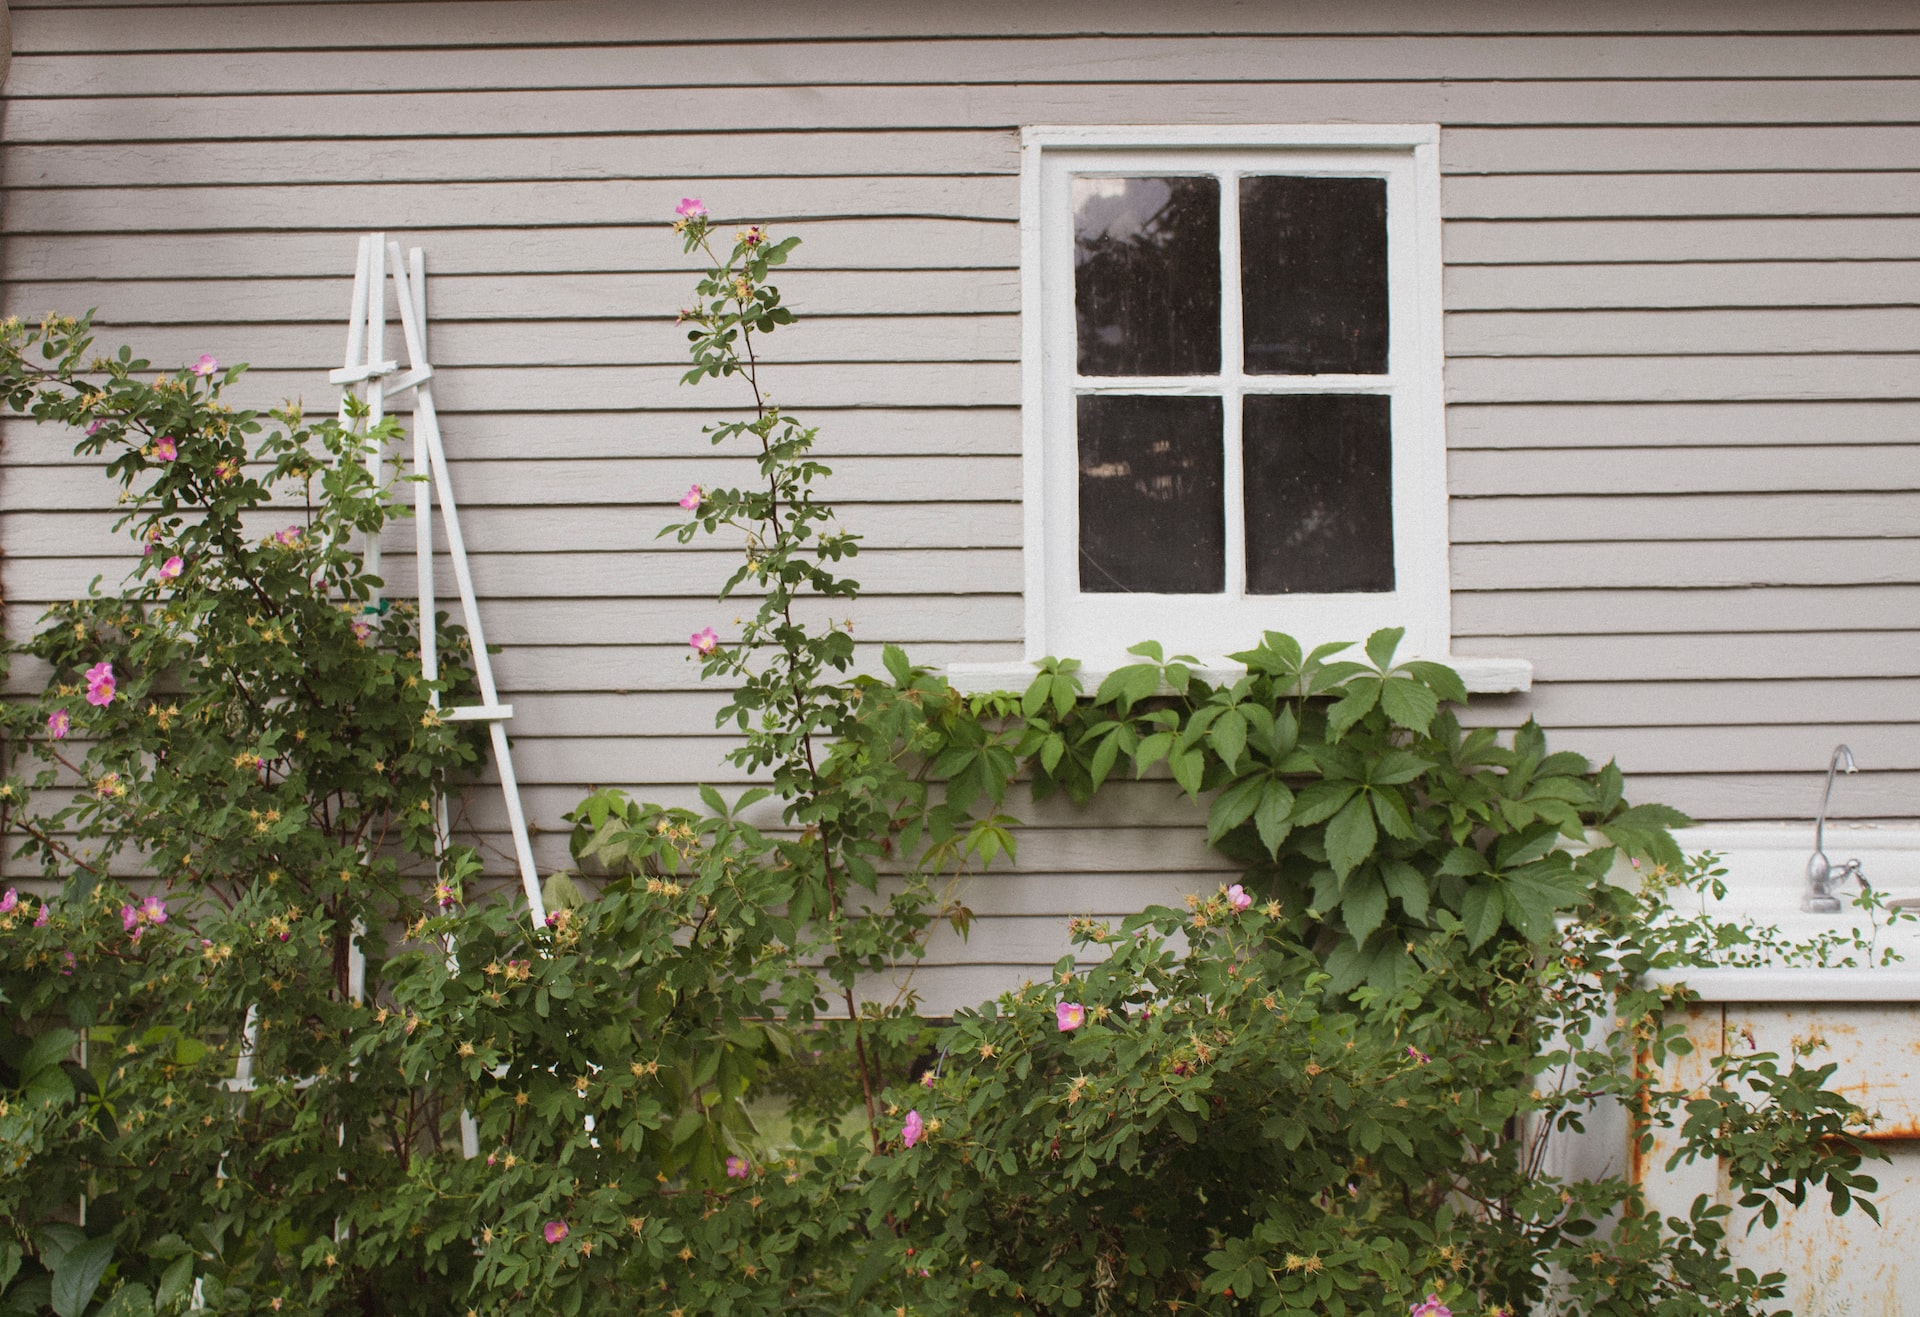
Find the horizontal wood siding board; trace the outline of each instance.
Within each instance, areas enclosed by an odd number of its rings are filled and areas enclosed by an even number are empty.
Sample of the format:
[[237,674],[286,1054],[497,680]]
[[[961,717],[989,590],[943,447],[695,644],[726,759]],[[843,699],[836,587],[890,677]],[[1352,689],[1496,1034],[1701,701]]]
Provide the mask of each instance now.
[[1635,683],[1672,681],[1909,678],[1920,674],[1920,630],[1878,631],[1834,629],[1816,632],[1753,633],[1730,635],[1712,632],[1688,633],[1455,636],[1455,654],[1495,656],[1523,653],[1534,663],[1536,683],[1571,681],[1620,683],[1620,699],[1630,708]]
[[1834,445],[1822,445],[1816,453],[1804,454],[1785,446],[1685,448],[1624,447],[1527,450],[1464,449],[1451,452],[1448,461],[1450,491],[1456,496],[1559,493],[1611,494],[1780,493],[1907,491],[1920,490],[1920,446]]
[[[1612,310],[1639,312],[1728,308],[1849,307],[1909,308],[1920,303],[1920,262],[1901,260],[1743,260],[1586,263],[1576,259],[1560,262],[1466,265],[1450,266],[1445,277],[1446,305],[1456,315],[1487,311],[1594,312]],[[1449,335],[1449,350],[1459,350]]]
[[1783,586],[1779,587],[1460,591],[1453,599],[1453,630],[1455,637],[1542,635],[1621,635],[1696,632],[1720,634],[1849,631],[1855,632],[1920,630],[1920,586]]
[[[551,461],[532,455],[519,459],[461,459],[449,462],[450,484],[461,506],[507,508],[533,506],[578,510],[598,506],[671,508],[685,520],[675,502],[692,483],[714,486],[749,482],[757,465],[743,456],[721,457],[688,445],[684,455],[582,459]],[[1018,501],[1018,464],[1010,457],[943,457],[939,456],[850,456],[835,459],[827,487],[834,499],[852,504],[880,501],[892,503]],[[73,462],[19,467],[8,473],[8,510],[55,510],[68,507],[112,507],[117,494],[96,463]]]
[[[336,328],[347,316],[338,273],[325,278],[102,281],[16,279],[7,286],[4,301],[13,314],[31,314],[24,308],[100,309],[95,324],[102,341],[118,332],[143,345],[149,327],[201,325],[311,326],[319,343],[338,351]],[[429,267],[432,327],[552,320],[570,324],[572,335],[586,336],[608,322],[672,323],[681,304],[691,300],[695,276],[691,269],[639,274],[614,272],[528,276],[439,274],[436,262]],[[836,270],[795,269],[782,272],[779,283],[784,301],[810,333],[813,325],[838,318],[886,319],[915,315],[957,317],[1007,315],[1017,312],[1017,291],[1011,270]],[[410,233],[394,237],[420,246]]]
[[1665,495],[1594,497],[1581,496],[1457,498],[1451,501],[1450,538],[1453,543],[1545,543],[1568,541],[1770,540],[1790,536],[1797,538],[1913,538],[1920,533],[1920,491],[1896,493],[1792,493],[1741,495]]
[[[445,276],[487,276],[490,282],[452,285],[451,293],[475,303],[491,295],[506,301],[533,293],[555,275],[662,275],[674,281],[642,280],[628,286],[553,282],[561,306],[577,306],[604,295],[646,294],[627,307],[676,308],[687,295],[694,263],[682,254],[666,223],[636,214],[625,224],[587,227],[411,228],[391,232],[389,238],[424,250],[431,285]],[[337,284],[351,273],[359,231],[348,232],[152,233],[130,246],[123,237],[65,233],[8,237],[1,256],[9,283],[87,279],[135,285],[148,281],[312,278]],[[837,271],[963,270],[991,285],[997,280],[971,272],[983,266],[1017,266],[1017,230],[1010,220],[892,217],[809,220],[799,231],[803,253],[783,276],[830,292]],[[301,306],[298,289],[290,285],[290,306]],[[915,289],[914,277],[888,274]],[[1017,288],[1017,277],[1007,276],[1006,287]]]
[[1866,584],[1906,585],[1920,583],[1920,538],[1897,540],[1781,540],[1730,542],[1604,542],[1510,545],[1457,545],[1449,555],[1456,589],[1573,589],[1599,587],[1743,587],[1779,585]]
[[[658,418],[620,411],[570,413],[563,427],[555,427],[546,411],[453,414],[443,408],[443,437],[451,462],[487,459],[604,459],[623,456],[716,458],[711,443],[701,431],[702,418],[679,412]],[[972,454],[1018,456],[1018,410],[994,408],[901,410],[891,406],[813,410],[803,418],[817,427],[817,454],[830,463],[854,456],[951,456]],[[16,418],[0,418],[0,447],[9,465],[67,465],[77,461],[73,453],[78,434]]]
[[[1366,36],[1290,34],[1083,36],[1071,42],[994,39],[809,41],[800,59],[791,40],[660,44],[622,43],[576,48],[516,45],[512,59],[498,64],[491,80],[496,87],[542,90],[652,86],[727,87],[748,76],[761,85],[976,84],[993,85],[1109,83],[1177,84],[1372,81],[1403,83],[1505,80],[1694,80],[1709,66],[1719,78],[1908,78],[1920,67],[1920,37],[1907,34],[1603,36],[1382,35]],[[224,95],[462,91],[471,87],[472,52],[461,50],[261,50],[241,67],[220,54],[107,52],[59,54],[30,52],[23,45],[6,90],[23,98],[163,95],[179,86],[220,87]]]
[[[1684,403],[1456,404],[1448,409],[1448,442],[1453,451],[1580,448],[1740,448],[1761,446],[1843,448],[1920,443],[1920,400],[1887,401],[1782,399],[1763,402]],[[1804,469],[1818,469],[1823,456],[1809,453],[1800,456]]]
[[[17,0],[16,50],[351,49],[361,25],[378,29],[392,47],[531,45],[522,9],[512,0],[477,0],[462,4],[461,23],[446,24],[441,6],[408,2],[265,4],[252,0],[213,0],[213,4],[158,6],[142,0]],[[1166,7],[1143,0],[1035,7],[1020,0],[980,0],[962,8],[904,10],[880,0],[841,0],[770,9],[661,10],[605,0],[543,0],[538,44],[587,47],[638,42],[731,42],[778,37],[788,42],[854,38],[1009,36],[1044,38],[1161,34],[1168,30]],[[1735,9],[1679,10],[1661,0],[1628,0],[1564,9],[1498,0],[1456,0],[1441,10],[1408,0],[1356,8],[1342,0],[1304,0],[1273,12],[1217,0],[1197,0],[1182,10],[1194,30],[1240,34],[1278,33],[1490,35],[1552,33],[1912,33],[1916,23],[1904,0],[1834,0],[1815,8],[1789,0],[1749,0]],[[201,21],[206,8],[223,10],[218,24]],[[103,29],[99,14],[118,19]]]
[[775,130],[1013,129],[1031,123],[1260,123],[1333,122],[1434,123],[1477,128],[1554,122],[1569,125],[1920,123],[1920,77],[1827,79],[1368,81],[951,85],[936,84],[741,86],[640,88],[351,93],[323,96],[271,94],[246,97],[246,114],[236,114],[234,97],[188,93],[145,97],[20,99],[7,102],[4,139],[18,144],[212,140],[388,139],[400,128],[409,137],[483,137],[629,133],[639,124],[656,133],[687,133],[731,123]]

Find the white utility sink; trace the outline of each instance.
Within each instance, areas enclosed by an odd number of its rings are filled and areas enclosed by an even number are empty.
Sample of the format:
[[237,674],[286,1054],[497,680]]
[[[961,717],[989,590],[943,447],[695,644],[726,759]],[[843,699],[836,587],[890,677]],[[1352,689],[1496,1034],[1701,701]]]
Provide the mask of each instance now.
[[[1837,914],[1806,913],[1801,907],[1815,831],[1810,823],[1802,828],[1771,825],[1700,827],[1675,833],[1683,851],[1691,856],[1708,851],[1720,854],[1727,894],[1703,908],[1718,921],[1746,928],[1775,927],[1775,938],[1809,950],[1810,956],[1796,956],[1797,964],[1750,963],[1761,951],[1747,946],[1731,950],[1723,967],[1660,972],[1650,977],[1656,982],[1684,981],[1706,1002],[1920,1002],[1920,910],[1907,909],[1889,923],[1887,913],[1858,910],[1852,900],[1857,884],[1838,891],[1844,906]],[[1835,865],[1858,858],[1863,875],[1885,903],[1920,902],[1920,829],[1827,823],[1824,852]],[[1890,948],[1904,958],[1888,964],[1884,953]],[[1675,896],[1684,914],[1686,897]]]

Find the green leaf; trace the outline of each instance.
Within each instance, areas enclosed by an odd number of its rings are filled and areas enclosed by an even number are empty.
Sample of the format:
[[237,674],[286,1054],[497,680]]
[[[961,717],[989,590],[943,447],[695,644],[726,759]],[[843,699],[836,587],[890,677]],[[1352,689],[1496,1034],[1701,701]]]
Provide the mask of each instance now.
[[1388,894],[1380,878],[1370,868],[1352,874],[1344,887],[1341,899],[1341,910],[1346,929],[1357,942],[1363,942],[1383,920],[1388,906]]
[[1343,878],[1372,853],[1378,837],[1371,808],[1365,796],[1361,794],[1348,802],[1327,824],[1325,835],[1328,860],[1337,874]]
[[35,1232],[35,1243],[42,1263],[49,1269],[57,1269],[65,1257],[72,1249],[85,1242],[87,1237],[79,1227],[65,1223],[50,1223],[38,1227]]
[[1369,792],[1375,815],[1381,826],[1390,836],[1402,840],[1415,840],[1419,835],[1405,800],[1398,792],[1389,788]]
[[1295,825],[1310,825],[1330,818],[1342,808],[1358,788],[1352,783],[1317,783],[1301,791],[1292,808],[1290,821]]
[[1399,900],[1408,917],[1423,921],[1428,913],[1430,894],[1427,882],[1414,866],[1402,860],[1386,860],[1380,866],[1381,876],[1390,895]]
[[1170,753],[1168,761],[1171,772],[1176,781],[1192,799],[1197,800],[1202,783],[1206,759],[1199,749]]
[[1382,684],[1381,678],[1357,678],[1348,688],[1348,693],[1329,709],[1327,715],[1327,733],[1329,742],[1336,742],[1356,723],[1375,708],[1380,699]]
[[1469,941],[1469,949],[1477,949],[1491,937],[1501,924],[1504,908],[1498,884],[1488,882],[1470,888],[1462,901],[1462,922]]
[[1421,681],[1441,699],[1456,704],[1465,704],[1468,700],[1468,694],[1461,679],[1456,671],[1447,665],[1423,660],[1414,660],[1403,665],[1401,670]]
[[1229,709],[1214,722],[1208,733],[1208,738],[1225,766],[1230,772],[1236,767],[1245,749],[1247,737],[1247,720],[1239,712]]
[[1022,716],[1029,719],[1037,718],[1047,706],[1051,698],[1052,678],[1050,674],[1040,673],[1030,684],[1024,693],[1021,702]]
[[120,1287],[95,1313],[94,1317],[153,1317],[155,1307],[152,1295],[145,1285],[137,1283],[128,1283]]
[[1174,735],[1169,732],[1161,732],[1147,737],[1142,740],[1134,753],[1134,760],[1136,777],[1140,776],[1153,764],[1168,755],[1174,743]]
[[1452,849],[1443,860],[1437,871],[1440,876],[1472,877],[1490,872],[1487,863],[1477,850],[1464,846],[1459,846]]
[[1401,677],[1392,677],[1385,680],[1381,692],[1381,706],[1391,721],[1398,726],[1425,733],[1438,709],[1438,699],[1432,691],[1415,681]]
[[109,1236],[90,1238],[68,1251],[53,1270],[52,1305],[58,1317],[81,1317],[94,1295],[102,1278],[113,1259],[113,1242]]
[[1093,783],[1096,788],[1103,784],[1113,767],[1120,747],[1120,739],[1117,731],[1107,735],[1099,744],[1091,757],[1090,770]]
[[1279,847],[1291,831],[1289,819],[1294,803],[1293,793],[1285,784],[1277,779],[1269,779],[1263,789],[1260,801],[1254,812],[1253,817],[1259,836],[1270,856],[1277,856]]
[[163,1275],[158,1293],[155,1300],[155,1308],[166,1309],[183,1301],[190,1296],[193,1277],[193,1257],[188,1253],[177,1258],[168,1267]]
[[29,1081],[38,1073],[59,1066],[71,1053],[78,1041],[78,1034],[60,1027],[36,1037],[20,1063],[20,1072],[23,1084]]
[[883,647],[883,664],[898,686],[905,687],[910,684],[912,677],[911,663],[904,651],[898,645],[888,644]]
[[1267,786],[1273,779],[1257,774],[1236,780],[1217,796],[1209,810],[1208,821],[1208,844],[1217,844],[1221,837],[1250,818],[1262,800]]
[[1390,668],[1393,654],[1404,636],[1404,628],[1384,628],[1374,632],[1368,639],[1365,646],[1366,653],[1377,669],[1383,673]]
[[1150,664],[1125,666],[1112,671],[1101,684],[1095,697],[1097,703],[1117,703],[1123,714],[1139,701],[1149,698],[1160,688],[1160,668]]

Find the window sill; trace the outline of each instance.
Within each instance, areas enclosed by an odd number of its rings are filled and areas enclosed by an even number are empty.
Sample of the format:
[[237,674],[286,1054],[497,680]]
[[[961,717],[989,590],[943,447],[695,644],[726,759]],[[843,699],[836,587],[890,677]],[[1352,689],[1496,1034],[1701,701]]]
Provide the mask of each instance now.
[[[1526,659],[1471,656],[1449,656],[1440,660],[1458,672],[1468,692],[1478,694],[1516,693],[1531,690],[1534,665]],[[1023,692],[1031,682],[1036,669],[1028,662],[1002,662],[984,663],[953,663],[946,665],[946,678],[955,690],[968,694],[1001,691]],[[1198,673],[1211,684],[1225,684],[1244,674],[1244,668],[1202,666]],[[1083,666],[1079,673],[1085,690],[1095,690],[1111,671],[1110,667]]]

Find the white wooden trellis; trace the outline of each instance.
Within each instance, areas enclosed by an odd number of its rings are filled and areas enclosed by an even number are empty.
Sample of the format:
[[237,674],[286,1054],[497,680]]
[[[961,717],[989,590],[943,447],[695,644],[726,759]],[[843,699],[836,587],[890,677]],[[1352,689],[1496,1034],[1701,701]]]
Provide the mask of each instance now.
[[[350,422],[352,388],[361,385],[369,429],[383,421],[388,400],[410,389],[415,393],[412,433],[420,652],[423,681],[438,680],[433,512],[437,501],[459,594],[481,699],[478,705],[441,709],[439,692],[429,691],[431,705],[445,721],[489,722],[492,747],[510,823],[523,890],[537,927],[547,916],[504,725],[514,710],[498,700],[430,384],[434,373],[427,356],[424,259],[421,248],[412,248],[403,263],[400,245],[375,232],[360,239],[344,364],[328,378],[343,387],[338,416],[343,426]],[[249,1008],[235,1074],[226,1087],[239,1094],[252,1091],[258,1032],[257,1008]],[[386,356],[385,286],[389,273],[394,282],[408,369]],[[357,1002],[365,996],[365,962],[356,940],[349,947],[349,996]],[[448,808],[444,796],[434,802],[437,851],[442,855],[449,843]],[[478,1154],[477,1130],[469,1112],[461,1112],[463,1153],[470,1159]],[[369,573],[380,575],[380,543],[370,536],[361,548]],[[372,445],[363,459],[377,484],[381,479],[385,453]],[[378,599],[364,611],[375,617],[385,612]]]
[[[424,681],[436,681],[439,673],[435,616],[433,509],[437,499],[469,639],[481,704],[441,711],[444,721],[487,721],[524,891],[535,923],[544,923],[546,913],[505,727],[514,709],[499,703],[437,417],[432,388],[433,369],[427,357],[424,259],[420,248],[411,249],[403,263],[400,245],[377,233],[361,238],[345,364],[328,378],[343,387],[342,422],[348,411],[347,395],[355,384],[364,385],[369,425],[380,423],[390,399],[410,389],[414,392],[413,460],[421,660]],[[385,356],[385,281],[391,272],[407,358],[407,370]],[[369,571],[379,575],[379,544],[370,538],[362,552]],[[440,846],[448,843],[445,799],[437,802],[436,821]],[[365,459],[377,482],[385,454],[371,447]],[[441,708],[437,691],[430,696],[434,709]]]

